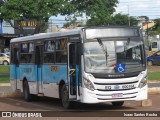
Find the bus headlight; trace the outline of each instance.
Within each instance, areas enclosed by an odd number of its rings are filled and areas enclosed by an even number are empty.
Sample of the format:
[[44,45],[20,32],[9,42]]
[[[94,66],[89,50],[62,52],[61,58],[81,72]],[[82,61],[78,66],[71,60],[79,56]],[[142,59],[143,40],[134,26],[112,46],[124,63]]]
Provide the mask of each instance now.
[[90,80],[89,80],[85,78],[84,77],[83,83],[84,81],[84,87],[85,87],[90,90],[93,91],[94,91],[94,87]]
[[141,88],[143,88],[147,83],[147,76],[145,76],[141,81],[138,87]]

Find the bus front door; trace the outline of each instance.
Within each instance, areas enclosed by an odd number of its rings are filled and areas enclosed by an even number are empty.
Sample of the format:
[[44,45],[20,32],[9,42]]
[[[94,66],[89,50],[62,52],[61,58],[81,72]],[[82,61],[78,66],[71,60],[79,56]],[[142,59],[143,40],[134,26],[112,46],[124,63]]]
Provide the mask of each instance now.
[[43,47],[44,46],[36,46],[35,51],[35,61],[37,72],[36,79],[37,77],[37,90],[38,94],[39,94],[43,93],[42,82],[42,60],[43,56],[42,58],[43,53],[42,55]]
[[78,43],[69,43],[68,46],[69,50],[68,48],[68,85],[69,95],[69,99],[76,99],[78,97],[79,93],[78,94],[79,90],[79,72],[80,70],[79,71],[80,66],[79,68],[80,64],[79,66],[80,61],[80,57],[77,56],[79,56],[78,51]]

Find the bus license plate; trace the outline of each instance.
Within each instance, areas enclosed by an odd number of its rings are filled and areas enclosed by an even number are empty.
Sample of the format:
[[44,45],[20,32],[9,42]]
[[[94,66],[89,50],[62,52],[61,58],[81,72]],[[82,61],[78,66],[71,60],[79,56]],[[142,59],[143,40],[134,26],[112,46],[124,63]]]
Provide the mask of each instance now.
[[112,98],[119,98],[123,97],[123,94],[121,93],[115,93],[117,94],[112,94]]

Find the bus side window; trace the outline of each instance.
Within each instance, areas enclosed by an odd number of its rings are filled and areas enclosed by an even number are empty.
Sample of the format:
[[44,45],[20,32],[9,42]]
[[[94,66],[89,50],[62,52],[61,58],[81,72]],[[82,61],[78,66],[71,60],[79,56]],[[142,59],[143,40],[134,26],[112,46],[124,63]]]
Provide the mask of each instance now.
[[15,64],[19,64],[19,52],[17,48],[14,48],[14,53],[13,51],[14,57],[13,61],[14,63]]
[[32,43],[22,43],[21,46],[21,50],[20,59],[20,63],[33,63],[33,54],[34,50],[33,52],[34,48],[34,44]]
[[55,53],[53,52],[49,53],[44,53],[44,63],[54,63],[54,57]]
[[67,63],[67,45],[68,39],[67,38],[63,38],[59,40],[56,40],[56,45],[55,43],[56,47],[56,63]]
[[44,44],[44,52],[43,57],[44,55],[43,59],[44,63],[54,63],[55,61],[55,41],[53,40],[48,40],[50,41],[45,41]]

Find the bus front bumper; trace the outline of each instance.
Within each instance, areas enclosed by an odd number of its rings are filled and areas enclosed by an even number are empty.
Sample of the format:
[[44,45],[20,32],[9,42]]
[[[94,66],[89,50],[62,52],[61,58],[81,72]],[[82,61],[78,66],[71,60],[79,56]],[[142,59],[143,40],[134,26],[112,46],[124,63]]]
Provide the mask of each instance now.
[[97,103],[104,102],[121,101],[126,101],[130,100],[137,101],[146,100],[148,97],[148,85],[144,86],[144,87],[140,89],[141,88],[137,88],[132,90],[114,91],[99,91],[97,90],[91,91],[85,88],[82,88],[81,98],[81,102],[86,103]]

